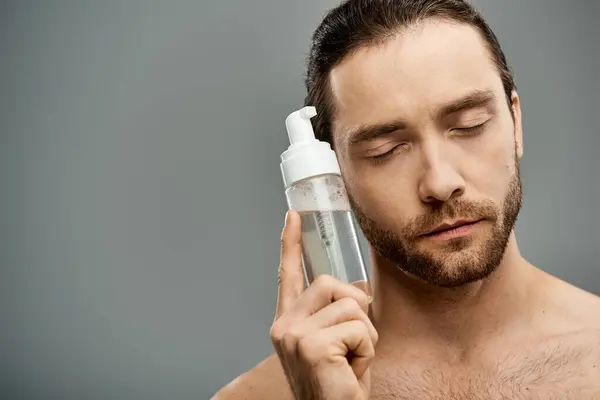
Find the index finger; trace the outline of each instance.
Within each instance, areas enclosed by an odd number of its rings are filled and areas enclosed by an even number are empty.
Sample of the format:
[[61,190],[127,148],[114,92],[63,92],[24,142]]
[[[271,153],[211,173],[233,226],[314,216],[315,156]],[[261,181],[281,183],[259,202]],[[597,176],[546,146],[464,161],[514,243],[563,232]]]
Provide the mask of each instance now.
[[291,308],[304,289],[304,278],[302,268],[301,229],[301,222],[299,214],[291,209],[286,216],[286,222],[282,232],[280,262],[278,270],[278,296],[275,320]]

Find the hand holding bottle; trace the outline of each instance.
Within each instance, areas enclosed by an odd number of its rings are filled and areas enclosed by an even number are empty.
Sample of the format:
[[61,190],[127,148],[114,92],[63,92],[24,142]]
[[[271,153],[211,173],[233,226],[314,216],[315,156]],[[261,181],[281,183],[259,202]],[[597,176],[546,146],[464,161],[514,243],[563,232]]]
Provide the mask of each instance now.
[[270,332],[271,339],[285,371],[289,383],[297,399],[331,400],[338,399],[365,400],[369,398],[370,388],[369,365],[373,358],[378,335],[368,316],[369,298],[363,291],[349,284],[341,282],[328,275],[322,275],[315,279],[307,289],[303,291],[303,280],[301,248],[301,222],[297,212],[289,211],[283,232],[279,273],[279,289],[276,316]]

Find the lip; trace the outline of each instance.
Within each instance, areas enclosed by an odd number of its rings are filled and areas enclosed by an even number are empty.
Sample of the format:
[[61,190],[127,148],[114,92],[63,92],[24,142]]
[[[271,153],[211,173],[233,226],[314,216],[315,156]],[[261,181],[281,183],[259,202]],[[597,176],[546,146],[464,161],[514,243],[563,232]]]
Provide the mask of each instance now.
[[460,220],[448,222],[443,223],[437,226],[431,231],[423,235],[423,237],[440,239],[451,239],[466,236],[472,233],[473,231],[482,220],[483,219],[477,220]]

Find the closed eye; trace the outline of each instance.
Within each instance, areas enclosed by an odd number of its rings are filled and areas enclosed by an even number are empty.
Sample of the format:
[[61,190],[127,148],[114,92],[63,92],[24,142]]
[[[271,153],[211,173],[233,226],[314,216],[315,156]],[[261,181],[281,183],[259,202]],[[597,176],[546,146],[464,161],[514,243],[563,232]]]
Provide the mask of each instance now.
[[401,151],[407,148],[407,144],[397,144],[386,152],[370,156],[368,156],[368,158],[376,162],[380,162],[384,161],[389,158],[396,153],[396,152]]
[[481,133],[484,129],[487,123],[487,121],[483,123],[475,126],[462,128],[455,128],[454,130],[459,132],[461,136],[465,136],[467,137],[471,136],[475,136]]
[[395,147],[394,147],[388,151],[383,153],[372,156],[370,158],[377,160],[385,159],[387,157],[391,156],[394,152],[397,147],[396,145]]

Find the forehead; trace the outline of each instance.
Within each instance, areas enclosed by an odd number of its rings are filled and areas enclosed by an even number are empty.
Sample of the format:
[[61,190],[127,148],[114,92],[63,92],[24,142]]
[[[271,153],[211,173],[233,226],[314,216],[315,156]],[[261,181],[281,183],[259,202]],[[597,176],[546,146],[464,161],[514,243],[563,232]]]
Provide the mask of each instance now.
[[434,113],[441,106],[475,90],[489,90],[502,92],[502,83],[483,39],[476,29],[468,25],[436,20],[428,20],[393,37],[381,45],[364,47],[349,56],[331,71],[330,82],[336,110],[333,123],[334,133],[343,132],[361,125],[382,123],[401,117],[409,121],[423,121]]

